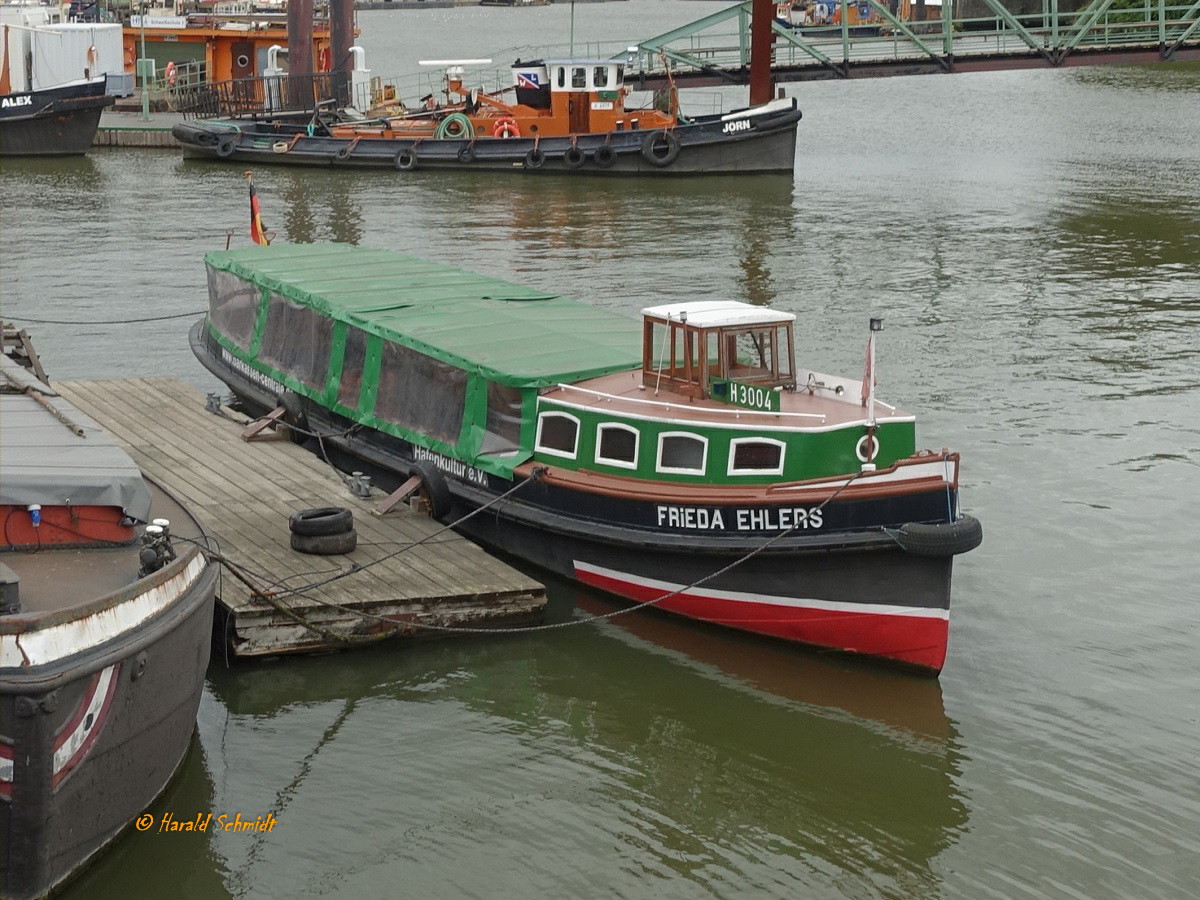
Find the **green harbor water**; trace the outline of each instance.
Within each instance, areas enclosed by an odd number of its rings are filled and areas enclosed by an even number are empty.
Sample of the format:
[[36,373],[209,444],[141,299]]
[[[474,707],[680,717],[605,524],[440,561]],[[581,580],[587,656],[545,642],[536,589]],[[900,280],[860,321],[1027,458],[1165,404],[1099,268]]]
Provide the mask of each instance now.
[[[131,831],[67,890],[65,897],[744,898],[1189,898],[1200,895],[1200,590],[1196,586],[1200,453],[1200,65],[1160,65],[790,84],[803,110],[795,178],[635,180],[265,168],[253,173],[264,220],[279,241],[341,240],[415,253],[633,314],[647,305],[689,299],[736,298],[796,312],[799,366],[859,377],[869,316],[884,317],[877,364],[880,397],[918,413],[918,445],[962,451],[962,506],[984,522],[985,544],[955,562],[949,662],[936,682],[641,613],[589,625],[587,617],[616,607],[567,583],[550,582],[551,619],[581,623],[558,631],[247,664],[213,658],[192,751],[143,832]],[[187,317],[207,304],[202,253],[250,239],[243,167],[186,160],[173,151],[98,150],[83,160],[3,162],[2,300],[4,316],[138,325],[28,325],[50,375],[62,379],[171,375],[217,391],[187,350]],[[377,75],[404,74],[422,57],[518,56],[528,43],[566,42],[570,10],[559,6],[360,13],[367,63]],[[722,8],[683,0],[631,0],[576,8],[579,40],[645,38]],[[180,823],[213,813],[206,832],[158,831],[165,815]],[[270,824],[270,830],[216,831],[222,815]],[[745,94],[733,88],[684,103],[734,106]]]

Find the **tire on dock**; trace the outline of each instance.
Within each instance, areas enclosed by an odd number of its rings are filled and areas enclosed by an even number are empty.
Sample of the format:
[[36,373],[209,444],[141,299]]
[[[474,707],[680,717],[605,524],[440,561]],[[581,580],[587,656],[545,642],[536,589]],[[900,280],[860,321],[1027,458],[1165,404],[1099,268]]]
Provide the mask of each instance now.
[[323,507],[302,510],[292,513],[289,519],[289,528],[291,533],[303,536],[318,536],[339,534],[353,530],[353,514],[350,509],[343,507]]

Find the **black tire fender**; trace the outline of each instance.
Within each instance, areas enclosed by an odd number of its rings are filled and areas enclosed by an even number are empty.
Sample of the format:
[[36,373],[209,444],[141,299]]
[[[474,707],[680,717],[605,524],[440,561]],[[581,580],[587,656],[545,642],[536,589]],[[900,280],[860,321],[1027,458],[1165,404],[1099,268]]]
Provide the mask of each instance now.
[[541,168],[545,161],[545,153],[539,149],[535,148],[530,150],[525,154],[524,161],[525,168],[532,170]]
[[457,153],[457,157],[459,161],[465,164],[472,163],[476,157],[474,148],[469,144],[460,148]]
[[669,166],[678,157],[680,150],[680,140],[673,132],[667,130],[653,132],[647,135],[642,143],[641,152],[646,161],[655,166],[661,168]]
[[982,543],[983,535],[982,526],[978,519],[969,515],[963,515],[953,522],[932,524],[928,523],[907,523],[891,534],[905,551],[915,556],[930,557],[944,557],[956,555],[975,549]]
[[228,158],[234,153],[237,147],[237,138],[233,137],[222,137],[217,145],[216,154],[222,158]]
[[287,426],[290,439],[293,443],[302,444],[309,436],[310,428],[303,400],[296,392],[287,389],[278,398],[278,405],[284,408],[283,423]]
[[609,168],[615,164],[616,160],[616,152],[610,144],[603,144],[594,151],[593,158],[597,166],[601,168]]
[[393,160],[395,169],[402,171],[411,171],[417,168],[418,164],[418,157],[416,151],[410,148],[403,148],[396,152]]
[[570,147],[564,153],[562,159],[565,166],[570,169],[577,169],[581,167],[586,160],[586,154],[577,147]]
[[428,504],[431,516],[436,519],[441,519],[449,513],[451,504],[451,494],[443,476],[439,470],[430,463],[426,462],[416,462],[409,468],[409,475],[419,477],[422,482],[422,490]]
[[357,533],[354,529],[330,535],[302,535],[294,533],[290,534],[290,547],[297,552],[315,555],[339,555],[351,553],[357,547]]
[[292,513],[288,520],[291,533],[303,536],[318,536],[340,534],[353,529],[353,514],[350,509],[342,507],[323,507],[300,510]]
[[352,145],[348,144],[338,148],[335,154],[335,158],[340,161],[345,161],[351,157],[353,150]]

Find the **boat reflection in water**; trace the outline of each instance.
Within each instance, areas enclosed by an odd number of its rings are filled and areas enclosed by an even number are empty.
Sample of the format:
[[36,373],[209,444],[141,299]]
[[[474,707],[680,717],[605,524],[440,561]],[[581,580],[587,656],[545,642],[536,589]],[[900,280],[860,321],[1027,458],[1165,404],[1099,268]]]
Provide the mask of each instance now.
[[[430,643],[399,654],[381,648],[345,655],[212,670],[210,685],[228,714],[210,716],[201,736],[217,788],[214,809],[251,802],[277,817],[281,828],[254,840],[267,850],[254,856],[230,838],[213,845],[243,891],[280,883],[302,887],[333,878],[330,866],[355,873],[356,886],[374,890],[403,868],[472,891],[520,872],[533,883],[571,882],[602,866],[609,886],[629,894],[645,889],[648,873],[719,889],[735,871],[747,888],[827,884],[832,869],[857,882],[929,894],[939,880],[930,863],[963,832],[968,814],[958,792],[959,747],[936,681],[812,656],[788,647],[642,612],[504,639]],[[555,580],[549,586],[554,622],[618,610],[598,595]]]

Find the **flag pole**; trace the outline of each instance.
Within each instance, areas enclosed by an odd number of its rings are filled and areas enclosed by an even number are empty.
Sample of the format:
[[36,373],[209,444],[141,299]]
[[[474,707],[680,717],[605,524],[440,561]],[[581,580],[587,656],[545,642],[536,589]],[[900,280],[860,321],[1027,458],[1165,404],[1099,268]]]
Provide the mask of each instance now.
[[877,440],[875,436],[877,425],[875,411],[876,361],[875,355],[876,351],[875,333],[882,331],[882,318],[871,317],[869,321],[870,334],[868,342],[866,366],[863,388],[867,410],[867,431],[864,452],[865,460],[862,467],[863,471],[873,471],[876,467],[873,461],[876,456]]

